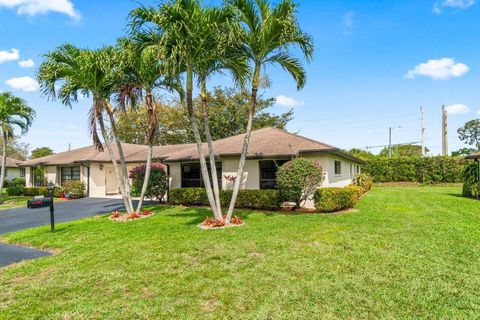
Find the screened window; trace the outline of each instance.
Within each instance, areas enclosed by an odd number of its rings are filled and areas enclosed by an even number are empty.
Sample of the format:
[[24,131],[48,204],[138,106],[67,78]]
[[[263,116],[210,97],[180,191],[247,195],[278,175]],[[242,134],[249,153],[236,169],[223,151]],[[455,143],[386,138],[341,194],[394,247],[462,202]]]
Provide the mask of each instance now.
[[79,181],[80,179],[80,166],[74,166],[72,167],[62,167],[61,170],[61,184],[63,187],[64,182],[68,180],[74,180]]
[[[204,188],[203,176],[202,178],[200,163],[188,163],[186,164],[182,164],[182,183],[181,181],[182,188],[195,187],[199,187]],[[221,188],[222,174],[222,163],[216,163],[216,169],[218,181],[217,182]],[[207,165],[210,177],[210,181],[212,180],[210,167],[211,166]]]
[[260,189],[277,189],[276,177],[276,173],[279,167],[289,160],[265,160],[263,161],[259,161],[260,171]]
[[334,163],[334,171],[335,175],[341,175],[341,161],[335,160]]
[[25,177],[26,173],[26,172],[25,168],[20,168],[20,177]]

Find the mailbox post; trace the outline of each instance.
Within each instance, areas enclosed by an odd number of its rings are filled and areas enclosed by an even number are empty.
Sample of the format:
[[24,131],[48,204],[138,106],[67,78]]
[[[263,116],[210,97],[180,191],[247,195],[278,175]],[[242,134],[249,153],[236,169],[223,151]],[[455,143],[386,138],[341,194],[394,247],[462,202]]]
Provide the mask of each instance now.
[[53,198],[54,184],[51,182],[49,182],[48,185],[48,194],[50,198],[50,204],[49,208],[50,212],[50,220],[51,232],[54,232],[55,227],[54,222],[54,205]]

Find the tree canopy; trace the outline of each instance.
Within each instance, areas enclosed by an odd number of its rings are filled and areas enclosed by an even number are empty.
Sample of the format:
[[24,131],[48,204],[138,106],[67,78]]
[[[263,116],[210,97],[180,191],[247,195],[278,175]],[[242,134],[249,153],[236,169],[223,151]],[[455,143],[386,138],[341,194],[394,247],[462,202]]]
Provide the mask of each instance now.
[[[231,88],[216,87],[212,92],[208,92],[210,128],[213,141],[245,132],[247,120],[246,116],[250,97],[249,93]],[[178,100],[166,103],[158,103],[158,109],[157,116],[159,117],[156,143],[164,145],[169,144],[194,143],[194,139],[186,112]],[[148,115],[144,108],[129,110],[125,113],[119,114],[117,127],[120,138],[125,142],[140,144],[144,144],[146,140],[148,131]],[[293,117],[293,111],[291,110],[277,115],[267,111],[274,103],[274,98],[260,98],[258,100],[257,112],[255,116],[254,129],[273,127],[284,129],[287,124]],[[194,101],[197,111],[200,103],[200,97]]]
[[476,150],[480,150],[480,119],[476,119],[466,122],[462,127],[457,130],[458,136],[459,134],[459,139],[465,143],[470,146],[475,146]]
[[30,158],[33,159],[34,159],[46,156],[53,155],[54,153],[52,149],[48,147],[40,147],[33,150],[32,150]]

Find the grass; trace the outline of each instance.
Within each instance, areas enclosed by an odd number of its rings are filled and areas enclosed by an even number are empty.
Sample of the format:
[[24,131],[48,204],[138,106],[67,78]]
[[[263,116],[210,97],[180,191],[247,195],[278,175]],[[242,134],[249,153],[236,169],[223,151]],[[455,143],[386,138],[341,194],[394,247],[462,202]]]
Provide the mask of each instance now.
[[197,226],[207,214],[207,210],[172,207],[157,207],[155,217],[129,223],[111,223],[105,216],[60,225],[56,234],[50,234],[45,227],[7,235],[6,241],[56,250],[56,255],[0,269],[0,318],[45,319],[153,319],[168,318],[191,319],[270,319],[397,318],[479,318],[480,311],[480,202],[460,197],[460,187],[377,187],[365,196],[354,211],[343,214],[322,215],[318,214],[290,215],[241,212],[247,224],[243,227],[220,230],[200,231]]
[[0,210],[7,209],[22,207],[26,207],[27,203],[27,200],[31,199],[33,197],[21,196],[9,196],[3,195],[2,197],[3,203],[0,204]]

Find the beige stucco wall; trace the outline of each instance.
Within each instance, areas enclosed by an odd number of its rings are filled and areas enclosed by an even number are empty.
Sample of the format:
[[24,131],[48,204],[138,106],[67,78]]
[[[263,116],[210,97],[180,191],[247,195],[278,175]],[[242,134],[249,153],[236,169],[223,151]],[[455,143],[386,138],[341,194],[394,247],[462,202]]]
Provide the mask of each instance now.
[[169,187],[170,189],[181,188],[181,164],[179,163],[171,163],[167,166],[169,166]]
[[25,169],[25,173],[26,187],[30,187],[32,186],[31,181],[31,169],[30,167],[26,167]]
[[90,165],[90,181],[89,186],[90,190],[89,195],[91,197],[105,197],[105,168],[103,164],[93,163],[91,164]]
[[[259,160],[246,160],[244,169],[243,176],[241,183],[241,189],[259,189],[260,182],[259,181]],[[225,176],[231,176],[236,177],[239,163],[239,159],[226,159],[222,161],[222,189],[233,189],[235,181],[231,181],[227,180]]]

